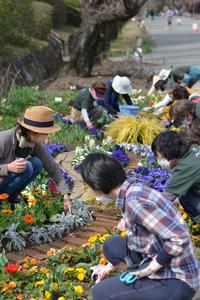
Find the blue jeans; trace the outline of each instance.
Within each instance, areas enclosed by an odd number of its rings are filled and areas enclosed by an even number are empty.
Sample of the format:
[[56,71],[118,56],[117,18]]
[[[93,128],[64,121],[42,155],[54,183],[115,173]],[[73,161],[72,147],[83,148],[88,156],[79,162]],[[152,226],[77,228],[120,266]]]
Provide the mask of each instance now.
[[27,162],[25,171],[21,173],[9,173],[8,175],[1,184],[0,187],[0,194],[5,193],[9,194],[9,201],[11,202],[15,199],[17,194],[18,194],[25,189],[24,188],[36,178],[40,172],[43,166],[43,165],[41,161],[38,157],[31,157]]
[[[137,280],[133,283],[129,285],[121,282],[118,275],[102,281],[98,283],[94,286],[92,290],[92,294],[93,300],[160,300],[191,300],[195,293],[186,283],[180,280],[176,279],[154,280],[147,277],[142,278]],[[124,259],[127,254],[133,258],[135,255],[136,260],[140,259],[139,255],[136,251],[127,252],[127,244],[126,239],[119,236],[110,236],[105,242],[103,247],[103,251],[105,256],[108,261],[114,265],[120,262],[125,261]],[[137,263],[134,260],[133,264]]]
[[179,201],[187,213],[193,218],[194,218],[200,215],[200,197],[193,195],[189,190],[186,195],[182,196],[179,196]]

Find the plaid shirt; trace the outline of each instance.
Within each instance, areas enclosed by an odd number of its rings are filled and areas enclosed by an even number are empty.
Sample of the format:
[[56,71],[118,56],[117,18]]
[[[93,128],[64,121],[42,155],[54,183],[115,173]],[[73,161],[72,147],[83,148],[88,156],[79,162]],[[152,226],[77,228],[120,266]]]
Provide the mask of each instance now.
[[127,241],[129,249],[139,252],[145,257],[155,258],[163,267],[158,271],[153,273],[148,277],[152,279],[160,279],[175,278],[186,282],[190,287],[196,291],[198,289],[200,281],[200,271],[198,267],[198,262],[195,256],[192,244],[188,231],[180,214],[174,204],[157,191],[149,188],[137,182],[133,179],[127,179],[123,184],[119,192],[116,205],[124,214],[127,237]]

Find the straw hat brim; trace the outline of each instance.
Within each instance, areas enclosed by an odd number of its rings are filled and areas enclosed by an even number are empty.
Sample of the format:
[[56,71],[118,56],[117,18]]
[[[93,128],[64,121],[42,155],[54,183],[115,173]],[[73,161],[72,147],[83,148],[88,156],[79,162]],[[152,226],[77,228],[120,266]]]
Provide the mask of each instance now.
[[49,127],[41,127],[31,126],[24,123],[24,117],[19,117],[18,119],[18,123],[25,128],[26,128],[34,132],[38,133],[49,134],[58,132],[61,128],[61,127],[55,124],[53,126]]

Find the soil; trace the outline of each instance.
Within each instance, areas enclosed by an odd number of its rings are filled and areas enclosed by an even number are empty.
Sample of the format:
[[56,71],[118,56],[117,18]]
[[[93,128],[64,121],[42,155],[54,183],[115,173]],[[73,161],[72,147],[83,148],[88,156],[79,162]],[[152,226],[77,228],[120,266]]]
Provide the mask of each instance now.
[[152,72],[148,71],[150,67],[145,65],[141,66],[132,59],[128,59],[124,60],[122,57],[122,60],[117,61],[113,61],[108,59],[103,60],[101,64],[96,64],[93,69],[91,77],[80,77],[76,75],[71,72],[68,72],[67,65],[62,68],[58,74],[54,78],[50,78],[49,80],[42,83],[40,88],[45,90],[49,93],[54,93],[63,91],[73,89],[73,87],[78,90],[84,87],[89,86],[93,83],[98,80],[102,81],[106,81],[113,78],[115,75],[128,76],[132,83],[133,88],[142,89],[147,89],[151,86]]

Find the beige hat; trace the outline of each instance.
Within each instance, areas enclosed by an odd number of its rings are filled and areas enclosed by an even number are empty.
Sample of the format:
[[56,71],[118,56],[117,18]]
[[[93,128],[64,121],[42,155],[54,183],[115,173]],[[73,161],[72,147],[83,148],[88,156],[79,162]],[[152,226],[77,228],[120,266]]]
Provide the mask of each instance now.
[[151,87],[149,91],[148,90],[148,95],[151,95],[155,90],[155,84],[160,80],[165,80],[169,77],[171,70],[169,69],[170,70],[164,69],[162,69],[158,75],[153,76],[153,82]]
[[23,117],[18,118],[18,123],[22,126],[34,132],[47,134],[54,133],[60,130],[61,129],[59,125],[54,124],[54,111],[51,109],[45,106],[34,106],[26,109],[26,110]]
[[129,94],[129,96],[132,92],[132,88],[130,80],[126,76],[122,77],[118,75],[116,75],[113,80],[112,83],[112,87],[114,90],[115,91],[120,94]]

